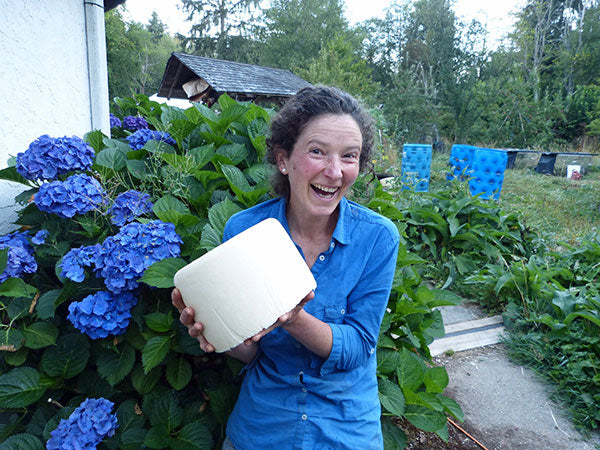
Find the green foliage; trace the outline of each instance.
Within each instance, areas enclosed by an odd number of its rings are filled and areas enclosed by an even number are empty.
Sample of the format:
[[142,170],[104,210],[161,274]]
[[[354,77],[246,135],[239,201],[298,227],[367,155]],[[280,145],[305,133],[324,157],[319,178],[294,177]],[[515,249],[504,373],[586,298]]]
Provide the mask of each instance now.
[[[180,257],[163,259],[150,266],[141,277],[138,303],[131,311],[132,317],[126,334],[93,340],[75,329],[67,318],[69,304],[103,288],[98,277],[90,275],[80,284],[59,276],[58,263],[69,249],[99,242],[119,231],[100,210],[70,220],[39,212],[33,203],[21,210],[19,221],[35,232],[45,228],[49,233],[46,243],[35,246],[38,271],[23,278],[9,278],[0,284],[0,421],[11,424],[0,429],[1,440],[11,436],[9,443],[25,448],[38,448],[38,442],[45,442],[60,419],[67,416],[86,397],[105,397],[118,404],[118,434],[105,442],[109,448],[210,448],[222,438],[223,428],[215,424],[226,421],[237,394],[239,368],[229,363],[224,355],[203,355],[198,344],[174,316],[170,295],[174,273],[184,265],[220,243],[225,223],[232,214],[268,198],[268,169],[261,164],[265,151],[265,134],[271,113],[253,104],[241,104],[224,95],[212,109],[199,105],[186,111],[162,106],[140,94],[130,98],[118,98],[116,110],[122,115],[141,115],[157,129],[170,133],[178,143],[174,146],[151,140],[141,150],[133,151],[120,134],[111,139],[94,130],[85,136],[96,152],[94,173],[108,193],[108,203],[123,191],[134,189],[151,194],[153,211],[139,221],[157,219],[173,223],[183,241]],[[0,250],[0,268],[5,269],[8,252]],[[36,426],[42,416],[45,426]],[[4,177],[15,177],[5,170]]]
[[358,49],[345,36],[337,36],[325,45],[313,61],[309,65],[307,70],[299,70],[298,74],[311,83],[338,87],[355,96],[365,99],[372,99],[379,86],[373,82],[371,76],[372,69],[368,66],[366,61],[362,59]]
[[263,12],[266,26],[264,31],[265,35],[259,62],[263,65],[291,70],[308,68],[310,61],[314,59],[325,46],[326,42],[330,42],[337,36],[349,36],[347,22],[343,15],[343,3],[339,0],[274,0]]
[[512,331],[506,341],[512,356],[518,361],[532,367],[555,387],[555,396],[569,406],[575,425],[584,430],[590,431],[600,426],[600,417],[597,413],[600,402],[600,397],[590,394],[599,390],[600,382],[596,368],[600,359],[600,349],[598,335],[600,331],[600,291],[598,287],[600,248],[600,237],[596,234],[577,248],[565,245],[564,251],[532,255],[528,258],[515,258],[502,265],[489,264],[482,270],[467,278],[467,283],[472,283],[474,291],[493,292],[500,297],[505,304],[505,321]]
[[[432,366],[428,345],[436,338],[445,335],[441,312],[434,308],[446,305],[455,305],[461,302],[461,298],[449,291],[429,288],[418,274],[416,267],[426,261],[410,251],[405,246],[400,247],[396,272],[387,311],[379,335],[377,358],[378,363],[379,393],[384,415],[393,415],[405,418],[418,428],[437,434],[446,441],[448,436],[446,417],[450,415],[462,421],[463,415],[460,406],[451,399],[444,396],[443,391],[448,383],[448,375],[443,367]],[[393,198],[378,188],[366,206],[391,218],[401,230],[406,230],[404,213],[393,202]],[[386,448],[404,448],[406,438],[401,430],[395,428],[384,420],[383,429]]]
[[107,48],[107,58],[110,98],[138,93],[150,95],[158,90],[168,58],[172,52],[176,50],[177,42],[168,34],[164,33],[164,25],[157,16],[153,15],[148,25],[144,25],[134,22],[130,23],[124,22],[118,9],[105,13]]
[[[125,334],[94,340],[74,329],[67,317],[69,304],[102,289],[100,278],[88,274],[82,283],[76,283],[60,276],[59,262],[69,249],[101,242],[118,230],[100,210],[69,220],[42,213],[32,203],[21,211],[19,223],[27,223],[33,233],[45,228],[50,232],[46,243],[36,246],[37,273],[4,281],[0,286],[0,314],[2,318],[0,366],[0,417],[13,418],[0,433],[25,447],[46,441],[61,418],[67,417],[85,397],[105,397],[117,403],[118,431],[106,444],[109,448],[211,448],[223,438],[224,425],[237,397],[239,366],[223,355],[203,353],[176,318],[169,297],[175,271],[221,242],[225,223],[232,214],[268,198],[269,170],[262,163],[269,112],[255,105],[239,103],[224,95],[211,109],[199,104],[184,111],[155,104],[143,96],[115,99],[122,114],[141,114],[157,129],[171,133],[178,143],[174,146],[150,140],[141,150],[131,151],[122,136],[109,139],[96,130],[86,136],[98,155],[93,168],[111,199],[130,188],[151,194],[153,210],[137,220],[144,222],[154,218],[173,223],[183,241],[180,257],[163,259],[150,266],[141,277],[137,304],[131,311],[132,317]],[[388,414],[405,417],[418,427],[444,435],[446,414],[462,419],[460,408],[442,394],[448,380],[445,369],[431,366],[428,344],[443,333],[441,314],[432,308],[461,301],[449,291],[428,289],[414,268],[425,261],[402,247],[398,270],[378,346],[378,372],[386,441],[392,448],[406,445],[402,431],[389,423]],[[401,231],[406,228],[405,215],[381,189],[368,206],[394,220]],[[7,251],[0,251],[0,266],[6,266]]]

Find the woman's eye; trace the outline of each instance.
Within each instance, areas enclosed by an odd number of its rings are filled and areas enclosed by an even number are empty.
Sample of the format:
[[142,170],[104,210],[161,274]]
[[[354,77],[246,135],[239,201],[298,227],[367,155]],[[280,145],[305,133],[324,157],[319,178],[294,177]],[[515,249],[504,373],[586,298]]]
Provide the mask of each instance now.
[[319,149],[315,148],[315,149],[310,150],[311,153],[316,154],[322,154],[322,151]]
[[355,159],[359,156],[355,153],[350,153],[345,155],[345,158]]

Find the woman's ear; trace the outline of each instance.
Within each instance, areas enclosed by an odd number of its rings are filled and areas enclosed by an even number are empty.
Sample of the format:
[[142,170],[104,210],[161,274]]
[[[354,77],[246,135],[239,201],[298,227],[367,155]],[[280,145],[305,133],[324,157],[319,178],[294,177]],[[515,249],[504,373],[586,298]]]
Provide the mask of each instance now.
[[277,149],[276,152],[276,156],[277,168],[282,174],[286,175],[287,173],[287,153],[285,150],[281,149]]

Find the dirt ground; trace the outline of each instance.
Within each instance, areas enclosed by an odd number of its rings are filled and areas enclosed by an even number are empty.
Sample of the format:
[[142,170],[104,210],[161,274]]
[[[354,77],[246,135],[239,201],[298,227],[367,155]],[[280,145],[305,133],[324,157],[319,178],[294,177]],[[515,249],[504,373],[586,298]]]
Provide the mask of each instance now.
[[[406,449],[417,450],[458,450],[483,449],[478,444],[463,432],[449,423],[448,425],[449,433],[449,440],[447,443],[443,441],[434,433],[427,433],[416,428],[406,421],[403,421],[398,424],[407,434],[407,444]],[[459,424],[460,427],[468,433],[468,432],[462,424]]]

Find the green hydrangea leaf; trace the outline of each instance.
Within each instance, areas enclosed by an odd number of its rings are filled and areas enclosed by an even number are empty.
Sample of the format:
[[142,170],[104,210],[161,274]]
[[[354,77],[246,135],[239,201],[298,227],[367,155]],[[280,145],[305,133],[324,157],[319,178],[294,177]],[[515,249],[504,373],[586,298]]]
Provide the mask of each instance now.
[[135,363],[135,349],[131,346],[126,344],[117,352],[110,350],[105,351],[98,356],[96,363],[99,374],[112,386],[114,386],[126,377],[131,371]]
[[144,320],[147,326],[151,329],[158,332],[165,332],[170,330],[172,326],[173,321],[173,317],[171,311],[167,314],[157,312],[151,313],[144,316]]
[[407,405],[404,417],[408,420],[415,426],[420,429],[427,432],[435,432],[443,427],[446,422],[446,417],[443,413],[436,411],[424,406],[414,405]]
[[156,336],[148,341],[142,351],[142,360],[144,371],[146,374],[164,360],[170,348],[171,341],[171,337],[167,336]]
[[61,294],[61,290],[56,289],[47,292],[42,295],[38,300],[35,310],[38,318],[43,320],[54,317],[56,306],[56,302]]
[[16,449],[23,450],[43,450],[44,446],[40,440],[36,437],[32,435],[28,434],[18,434],[10,437],[6,440],[0,444],[0,450],[12,450]]
[[205,425],[199,422],[191,422],[180,429],[171,441],[171,448],[174,450],[186,450],[190,449],[209,450],[213,448],[213,441],[211,432]]
[[87,339],[84,335],[78,333],[64,335],[59,338],[55,346],[47,348],[42,356],[41,363],[42,370],[51,377],[71,378],[82,372],[85,368],[89,357],[89,343]]
[[33,297],[38,290],[34,287],[25,283],[22,279],[18,278],[9,278],[0,284],[0,297]]
[[175,390],[180,390],[187,386],[191,380],[192,376],[192,368],[188,361],[183,356],[174,358],[167,364],[166,375],[168,381]]
[[27,407],[40,399],[46,390],[46,388],[40,384],[40,373],[36,370],[30,367],[18,367],[0,376],[0,409],[17,408]]
[[47,322],[36,322],[25,328],[23,330],[25,338],[25,346],[32,349],[38,349],[46,347],[55,343],[59,333],[59,331],[57,327],[51,323]]
[[100,151],[97,155],[95,160],[94,165],[111,169],[118,171],[124,168],[126,164],[127,160],[126,153],[119,149],[115,148],[107,148]]
[[167,258],[156,262],[146,269],[140,281],[152,286],[160,288],[169,288],[174,286],[173,279],[176,272],[187,264],[185,261],[179,258]]
[[400,417],[404,414],[405,406],[405,400],[401,389],[397,384],[387,379],[381,379],[378,384],[379,386],[379,397],[382,405],[386,410],[392,414]]

